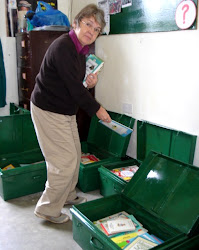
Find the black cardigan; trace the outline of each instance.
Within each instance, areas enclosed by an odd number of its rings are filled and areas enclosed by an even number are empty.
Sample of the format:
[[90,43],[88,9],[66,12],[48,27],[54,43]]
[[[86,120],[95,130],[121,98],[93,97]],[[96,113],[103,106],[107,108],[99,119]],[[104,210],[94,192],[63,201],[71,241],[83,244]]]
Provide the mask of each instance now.
[[44,110],[56,113],[67,115],[73,115],[77,113],[79,107],[80,107],[89,114],[87,115],[93,116],[97,112],[100,107],[100,105],[93,97],[87,89],[83,86],[82,82],[84,78],[85,74],[86,65],[85,60],[85,56],[78,53],[73,42],[67,32],[67,34],[62,35],[53,42],[49,47],[44,57],[43,61],[41,65],[40,71],[36,78],[35,86],[31,96],[31,101],[38,107]]

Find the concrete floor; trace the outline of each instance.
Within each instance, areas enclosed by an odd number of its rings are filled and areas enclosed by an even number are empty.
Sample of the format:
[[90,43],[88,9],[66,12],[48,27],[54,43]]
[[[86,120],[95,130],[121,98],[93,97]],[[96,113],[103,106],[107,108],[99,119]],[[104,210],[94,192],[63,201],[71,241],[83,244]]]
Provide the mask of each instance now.
[[[73,240],[72,227],[72,220],[64,224],[54,224],[43,220],[39,218],[34,215],[34,209],[37,202],[41,195],[41,193],[34,194],[18,198],[6,201],[4,201],[0,196],[0,250],[81,250],[78,244]],[[87,197],[88,201],[103,197],[99,194],[99,190],[90,192],[85,194],[77,190],[78,195]],[[71,206],[70,205],[63,207],[63,212],[65,212],[72,218],[70,211]]]

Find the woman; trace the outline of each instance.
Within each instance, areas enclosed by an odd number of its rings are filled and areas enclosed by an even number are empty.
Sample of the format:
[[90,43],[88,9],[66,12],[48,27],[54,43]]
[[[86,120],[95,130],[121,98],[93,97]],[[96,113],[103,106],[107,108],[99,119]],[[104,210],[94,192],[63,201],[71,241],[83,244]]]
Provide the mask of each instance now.
[[[69,219],[68,215],[61,213],[64,204],[77,204],[87,201],[82,197],[77,197],[75,189],[78,180],[79,168],[81,156],[81,149],[76,120],[76,114],[79,106],[91,116],[96,114],[98,118],[106,122],[110,122],[111,118],[104,108],[96,101],[82,83],[85,75],[85,57],[89,49],[88,45],[92,44],[100,34],[105,25],[104,16],[104,12],[92,3],[80,11],[75,18],[73,24],[73,28],[68,34],[64,34],[54,41],[49,48],[43,60],[39,73],[36,78],[36,83],[31,98],[31,114],[40,147],[45,158],[47,169],[47,180],[45,189],[35,208],[35,215],[43,219],[56,223],[66,223]],[[97,74],[89,74],[86,80],[88,88],[93,88],[97,82]]]

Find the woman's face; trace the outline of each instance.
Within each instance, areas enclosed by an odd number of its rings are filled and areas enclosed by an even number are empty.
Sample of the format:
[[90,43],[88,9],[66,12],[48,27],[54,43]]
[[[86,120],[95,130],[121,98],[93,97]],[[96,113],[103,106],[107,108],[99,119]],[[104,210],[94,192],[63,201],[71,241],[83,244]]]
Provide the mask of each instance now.
[[82,46],[89,45],[93,43],[96,39],[100,33],[101,31],[101,27],[98,22],[95,21],[94,17],[90,17],[88,18],[84,18],[80,21],[79,25],[75,24],[73,25],[75,33],[76,33],[78,39]]

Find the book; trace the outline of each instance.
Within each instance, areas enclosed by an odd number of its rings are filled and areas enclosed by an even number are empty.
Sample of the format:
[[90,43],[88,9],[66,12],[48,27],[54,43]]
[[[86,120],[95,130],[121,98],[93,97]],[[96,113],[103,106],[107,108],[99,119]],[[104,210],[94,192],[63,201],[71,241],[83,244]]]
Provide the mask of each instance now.
[[109,123],[105,122],[101,120],[99,120],[99,122],[110,129],[119,134],[123,137],[125,137],[130,134],[132,133],[133,129],[130,128],[114,120],[113,120]]
[[99,159],[93,154],[85,154],[87,155],[82,155],[81,158],[81,163],[85,164],[84,165],[99,161]]
[[156,242],[160,244],[164,243],[164,241],[158,237],[152,234],[151,235],[151,236]]
[[139,167],[136,165],[132,165],[134,166],[131,166],[119,168],[112,169],[111,172],[113,173],[124,180],[128,182],[129,181],[130,181],[132,177],[133,177],[135,173],[138,169]]
[[131,219],[126,219],[118,218],[120,219],[111,220],[107,221],[107,223],[109,230],[110,234],[113,234],[121,232],[126,232],[135,230],[135,226]]
[[158,245],[158,244],[155,243],[149,240],[142,238],[144,237],[138,236],[137,238],[133,239],[134,240],[123,249],[128,250],[135,250],[140,249],[145,250],[150,249]]
[[[124,218],[128,219],[129,214],[124,211],[120,211],[122,212],[119,212],[115,214],[111,215],[107,217],[105,217],[93,222],[97,228],[108,236],[113,236],[108,233],[109,230],[107,225],[107,221],[109,220],[113,220],[119,218]],[[103,222],[103,226],[102,228],[102,224]]]
[[8,165],[2,168],[3,171],[12,169],[16,168],[11,164]]
[[145,233],[140,236],[155,243],[158,245],[161,244],[160,242],[156,240],[153,236],[148,233]]
[[[135,236],[143,234],[147,232],[148,230],[144,228],[142,224],[131,214],[131,215],[126,212],[126,211],[122,211],[115,214],[105,217],[93,222],[98,229],[104,233],[109,237],[112,239],[114,237],[125,235],[131,233],[136,233],[136,235]],[[112,220],[116,220],[117,219],[131,219],[135,227],[136,228],[132,231],[128,232],[122,232],[111,234],[109,230],[109,228],[107,222]],[[121,241],[120,238],[119,241]],[[129,239],[131,238],[130,236]]]
[[129,214],[127,212],[123,211],[116,213],[109,216],[105,217],[93,222],[96,226],[96,224],[101,224],[102,222],[106,222],[111,219],[122,218],[128,218]]
[[124,248],[128,245],[139,236],[143,238],[153,242],[157,244],[157,245],[161,244],[161,243],[154,239],[152,235],[149,234],[142,230],[139,230],[141,231],[130,233],[126,233],[128,234],[121,235],[114,237],[111,238],[111,240],[115,242],[120,248]]
[[133,238],[137,237],[139,234],[138,232],[131,232],[126,234],[115,236],[116,237],[111,237],[111,240],[117,244],[119,244],[123,242],[126,242]]
[[135,231],[135,232],[139,232],[141,230],[145,232],[145,233],[149,231],[145,228],[143,226],[133,215],[129,215],[128,218],[130,218],[133,222],[134,223],[136,228]]
[[131,220],[132,219],[124,218],[114,218],[116,219],[112,219],[105,222],[103,222],[100,224],[103,230],[106,235],[110,235],[120,233],[122,233],[135,230],[135,226]]
[[104,61],[95,55],[94,54],[90,54],[86,59],[86,72],[85,77],[83,81],[83,84],[86,88],[87,86],[86,79],[88,75],[92,73],[94,74],[100,71],[104,64]]

